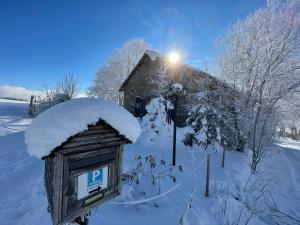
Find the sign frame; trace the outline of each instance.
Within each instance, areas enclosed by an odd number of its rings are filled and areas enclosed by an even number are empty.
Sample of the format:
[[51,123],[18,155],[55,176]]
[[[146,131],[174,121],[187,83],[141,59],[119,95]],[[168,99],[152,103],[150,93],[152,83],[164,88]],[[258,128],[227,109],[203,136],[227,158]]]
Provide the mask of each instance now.
[[[99,205],[117,196],[121,193],[121,189],[120,185],[121,181],[122,153],[123,149],[121,145],[112,147],[74,154],[68,154],[64,151],[56,152],[54,158],[55,164],[53,173],[54,177],[53,188],[58,187],[56,191],[53,191],[53,206],[51,212],[53,224],[57,225],[61,225],[74,220]],[[107,166],[108,174],[107,187],[81,199],[77,199],[78,187],[78,177],[91,170],[98,168],[103,168]],[[46,157],[46,169],[50,159]]]
[[[99,120],[96,124],[88,125],[88,129],[69,137],[64,143],[52,150],[50,154],[42,158],[45,162],[45,171],[44,178],[48,201],[48,210],[51,214],[53,225],[59,225],[80,220],[83,215],[89,214],[92,209],[105,202],[113,198],[121,193],[121,176],[123,145],[132,142],[117,131],[103,120]],[[102,167],[108,167],[108,173],[107,188],[100,189],[81,199],[77,200],[78,186],[78,177],[88,171]]]

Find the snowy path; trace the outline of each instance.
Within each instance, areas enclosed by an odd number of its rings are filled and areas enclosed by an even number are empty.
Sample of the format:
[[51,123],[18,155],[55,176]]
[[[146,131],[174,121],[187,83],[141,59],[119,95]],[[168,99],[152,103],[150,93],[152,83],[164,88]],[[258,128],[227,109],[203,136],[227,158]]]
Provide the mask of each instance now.
[[291,174],[293,177],[293,182],[294,180],[295,184],[298,184],[299,186],[300,182],[300,145],[298,150],[287,150],[285,154],[285,156],[289,164],[288,164],[290,168]]
[[[195,147],[195,167],[192,164],[192,156],[184,145],[178,142],[178,163],[182,163],[184,172],[178,175],[176,184],[164,187],[162,193],[175,186],[174,191],[159,199],[159,207],[155,207],[151,201],[146,204],[126,205],[104,204],[92,213],[91,225],[170,225],[189,225],[222,225],[220,218],[214,214],[216,199],[214,192],[215,185],[221,185],[220,177],[225,177],[230,179],[221,182],[234,182],[245,179],[245,171],[248,167],[246,154],[230,151],[226,156],[225,169],[220,169],[221,153],[212,151],[211,192],[211,198],[204,197],[205,163],[201,165],[207,154]],[[28,155],[24,141],[24,130],[31,120],[26,117],[27,103],[13,101],[0,100],[0,197],[1,201],[0,208],[0,218],[1,224],[10,225],[51,225],[50,217],[48,212],[43,180],[44,162]],[[285,140],[276,145],[269,153],[257,177],[262,180],[271,180],[269,188],[280,210],[294,218],[300,219],[300,142]],[[132,166],[130,159],[137,153],[142,155],[157,154],[164,157],[167,162],[171,162],[171,141],[169,133],[173,130],[169,129],[168,134],[157,139],[151,134],[146,134],[134,145],[126,145],[124,157],[126,165]],[[280,225],[284,220],[287,224],[294,225],[299,224],[294,220],[283,216],[274,220]],[[262,218],[263,223],[254,220],[248,225],[266,224],[271,225],[275,224],[273,218]],[[194,176],[189,176],[194,168],[198,169]],[[194,182],[194,192],[192,193],[192,182]],[[188,207],[192,198],[192,208]],[[181,183],[180,187],[175,185]],[[111,201],[118,201],[117,198]]]
[[26,147],[24,141],[24,131],[27,125],[30,123],[31,119],[26,118],[28,103],[5,100],[0,100],[0,161],[1,159],[0,166],[1,171],[0,178],[0,197],[1,201],[0,208],[0,220],[2,224],[10,225],[51,224],[46,209],[46,198],[44,193],[43,180],[43,171],[44,167],[43,162],[35,159],[27,154]]
[[293,218],[295,218],[297,221],[290,219],[285,218],[283,214],[278,213],[283,219],[287,219],[289,225],[290,224],[300,224],[300,142],[293,141],[288,139],[285,139],[275,145],[275,147],[271,149],[266,158],[266,162],[262,168],[264,172],[261,176],[265,179],[270,179],[270,190],[273,196],[278,208],[282,213],[287,214]]

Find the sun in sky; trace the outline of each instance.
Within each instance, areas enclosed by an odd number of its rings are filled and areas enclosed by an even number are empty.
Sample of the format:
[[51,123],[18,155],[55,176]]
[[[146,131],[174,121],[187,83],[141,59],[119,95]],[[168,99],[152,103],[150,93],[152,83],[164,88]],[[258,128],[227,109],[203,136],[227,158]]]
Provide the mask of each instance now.
[[180,59],[180,55],[177,51],[173,51],[169,53],[168,58],[171,63],[177,63]]

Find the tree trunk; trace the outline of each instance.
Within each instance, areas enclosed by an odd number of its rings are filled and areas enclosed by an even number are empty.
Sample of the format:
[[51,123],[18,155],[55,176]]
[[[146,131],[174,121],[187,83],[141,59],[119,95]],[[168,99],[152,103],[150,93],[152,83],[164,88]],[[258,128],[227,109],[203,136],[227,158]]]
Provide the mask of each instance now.
[[241,136],[241,132],[239,127],[238,114],[236,111],[236,110],[235,106],[232,107],[233,113],[234,125],[236,136],[236,151],[244,152],[242,151],[244,151],[245,143],[243,136],[242,134]]

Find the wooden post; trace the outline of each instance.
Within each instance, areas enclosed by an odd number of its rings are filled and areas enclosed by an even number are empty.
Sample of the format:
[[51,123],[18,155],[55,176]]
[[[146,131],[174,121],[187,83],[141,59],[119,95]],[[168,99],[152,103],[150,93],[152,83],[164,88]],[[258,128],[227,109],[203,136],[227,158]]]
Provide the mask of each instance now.
[[28,111],[28,115],[31,117],[33,117],[34,112],[33,108],[34,106],[33,99],[34,101],[34,97],[32,94],[30,101],[30,103]]
[[209,187],[210,171],[210,153],[208,153],[207,156],[207,166],[206,181],[206,187],[205,196],[208,197],[209,197]]
[[223,146],[223,150],[222,159],[222,166],[224,169],[225,161],[225,150],[226,152],[225,146]]

